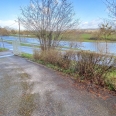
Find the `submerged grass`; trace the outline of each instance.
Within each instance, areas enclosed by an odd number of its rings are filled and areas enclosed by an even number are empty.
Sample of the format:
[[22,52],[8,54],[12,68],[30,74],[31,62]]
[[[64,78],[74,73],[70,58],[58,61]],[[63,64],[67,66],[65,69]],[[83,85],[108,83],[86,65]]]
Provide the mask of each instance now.
[[[35,47],[39,47],[41,46],[29,43],[22,43],[21,41],[20,45],[22,46]],[[4,42],[6,42],[10,44],[12,44],[13,41],[9,40],[4,40]]]

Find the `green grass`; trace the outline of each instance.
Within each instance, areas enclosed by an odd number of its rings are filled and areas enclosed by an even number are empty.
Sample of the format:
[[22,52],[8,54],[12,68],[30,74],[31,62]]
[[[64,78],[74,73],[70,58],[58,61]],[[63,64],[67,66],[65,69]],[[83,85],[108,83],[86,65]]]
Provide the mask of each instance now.
[[0,48],[0,52],[7,51],[9,49],[4,48]]
[[73,41],[86,42],[94,42],[96,40],[92,40],[89,38],[93,37],[93,34],[89,33],[82,33],[78,35],[78,32],[77,34],[75,33],[70,33],[72,34],[67,35],[69,34],[65,35],[64,34],[63,40],[68,41]]
[[113,77],[115,77],[116,79],[116,69],[115,71],[111,71],[108,75],[110,75],[108,77],[109,79]]
[[92,34],[84,33],[86,34],[82,34],[80,38],[83,40],[81,41],[93,41],[89,39],[92,37]]
[[21,56],[21,57],[26,58],[32,60],[33,60],[33,55],[31,54],[26,53],[22,53]]
[[110,72],[107,77],[106,80],[107,85],[110,90],[116,90],[116,70],[111,72]]
[[[94,40],[95,36],[95,33],[83,33],[79,34],[79,35],[78,37],[78,33],[71,33],[69,34],[64,34],[63,39],[63,40],[68,41],[74,41],[87,42],[96,42],[95,38]],[[107,38],[108,43],[109,42],[116,42],[116,34],[114,34],[110,36]],[[102,40],[96,40],[100,42],[104,42],[107,40],[103,39],[100,39]],[[94,39],[91,39],[92,38]]]

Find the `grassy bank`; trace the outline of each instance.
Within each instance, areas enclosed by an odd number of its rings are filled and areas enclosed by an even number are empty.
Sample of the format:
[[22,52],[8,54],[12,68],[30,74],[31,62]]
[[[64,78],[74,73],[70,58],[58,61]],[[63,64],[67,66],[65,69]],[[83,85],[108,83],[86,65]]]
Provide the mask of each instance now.
[[0,52],[7,51],[9,49],[4,48],[0,48]]
[[[96,38],[96,34],[94,33],[80,33],[82,34],[78,33],[68,33],[63,35],[63,40],[68,41],[75,41],[88,42],[96,42],[97,41],[102,42],[106,42],[106,40],[102,39],[104,38],[100,39]],[[116,34],[115,34],[108,36],[107,41],[110,42],[116,42]],[[97,39],[97,40],[96,41],[96,39]]]
[[[95,55],[91,56],[93,53],[91,54],[90,52],[89,55],[87,55],[88,53],[83,55],[81,55],[81,57],[83,56],[85,57],[86,55],[87,57],[83,59],[83,61],[79,60],[81,61],[77,62],[69,60],[70,55],[73,55],[72,53],[70,54],[68,53],[66,54],[62,57],[60,53],[52,51],[53,52],[45,53],[40,53],[42,54],[35,53],[34,55],[28,54],[23,53],[21,56],[25,58],[27,58],[33,61],[47,66],[48,67],[53,69],[64,73],[65,74],[70,75],[72,79],[77,81],[79,82],[83,82],[90,81],[90,82],[92,85],[95,84],[109,89],[110,90],[116,91],[116,69],[113,68],[109,66],[109,67],[105,65],[102,66],[97,64],[102,61],[103,65],[104,64],[104,59],[102,59],[105,56],[101,57],[103,56],[98,57],[98,56],[94,54]],[[96,62],[96,65],[91,59],[91,57],[93,57],[92,59],[97,59]],[[99,62],[97,62],[97,61],[100,57],[101,59]],[[66,56],[65,55],[68,55],[68,58],[67,60]],[[106,73],[105,71],[106,69]],[[107,57],[106,58],[107,60]]]

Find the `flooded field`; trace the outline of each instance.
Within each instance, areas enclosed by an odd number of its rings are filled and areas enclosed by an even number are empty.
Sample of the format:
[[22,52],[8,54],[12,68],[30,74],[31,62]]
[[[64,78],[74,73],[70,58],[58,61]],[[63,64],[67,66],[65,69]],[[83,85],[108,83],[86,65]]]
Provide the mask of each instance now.
[[[60,46],[65,48],[63,48],[63,50],[67,50],[67,47],[70,48],[72,44],[73,45],[77,45],[77,49],[78,48],[82,50],[87,50],[96,52],[105,53],[106,53],[106,51],[111,54],[112,54],[116,55],[116,49],[115,45],[116,47],[116,42],[107,42],[107,46],[106,47],[106,42],[80,42],[82,41],[78,42],[74,41],[75,42],[71,41],[60,41]],[[38,39],[33,38],[29,38],[21,37],[21,42],[26,43],[32,44],[35,45],[40,45],[39,41],[38,40]],[[25,46],[21,47],[21,51],[24,52],[33,54],[31,53],[33,53],[33,49],[29,47],[23,47]],[[19,38],[12,36],[5,36],[4,35],[3,40],[12,41],[13,41]],[[9,49],[11,50],[13,49],[11,44],[5,43],[4,43],[5,44],[4,46]],[[0,42],[0,46],[3,46],[2,43],[3,42]]]

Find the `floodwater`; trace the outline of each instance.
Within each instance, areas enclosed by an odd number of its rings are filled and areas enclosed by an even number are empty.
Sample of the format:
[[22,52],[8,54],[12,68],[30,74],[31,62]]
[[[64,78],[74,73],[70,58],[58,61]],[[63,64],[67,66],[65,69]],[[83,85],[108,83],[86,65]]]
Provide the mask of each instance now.
[[[32,54],[33,54],[33,50],[36,49],[31,47],[25,46],[21,46],[20,48],[21,52]],[[4,47],[12,51],[13,51],[13,47],[12,44],[10,44],[6,42],[4,42]],[[1,41],[0,43],[0,47],[3,47],[3,43]],[[37,49],[39,49],[38,47]]]
[[[104,52],[105,53],[107,48],[107,50],[107,52],[114,54],[116,54],[116,43],[114,42],[107,42],[107,45],[106,44],[105,42],[95,43],[97,42],[73,42],[76,43],[79,48],[83,50],[88,50],[93,51]],[[28,43],[39,44],[39,41],[37,39],[33,38],[31,38],[21,37],[21,41],[25,43]],[[73,43],[69,41],[62,41],[61,40],[60,45],[66,47],[71,47],[69,46]],[[3,40],[14,40],[19,38],[12,36],[3,36],[3,38],[2,36]],[[106,45],[107,47],[106,49]]]

